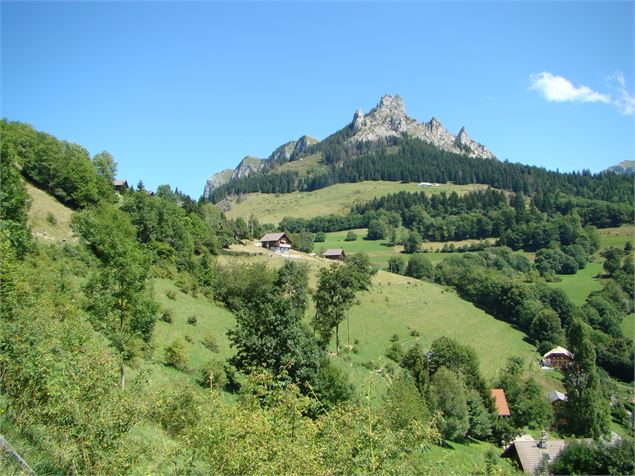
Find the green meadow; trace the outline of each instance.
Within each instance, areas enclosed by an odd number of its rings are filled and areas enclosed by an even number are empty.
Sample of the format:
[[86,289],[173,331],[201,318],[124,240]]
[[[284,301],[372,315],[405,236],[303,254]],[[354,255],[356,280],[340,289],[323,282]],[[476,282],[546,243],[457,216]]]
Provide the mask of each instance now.
[[424,191],[429,194],[454,191],[461,195],[470,191],[487,188],[487,186],[475,184],[462,185],[446,184],[437,187],[425,188],[419,187],[417,183],[408,183],[381,181],[367,181],[356,183],[336,184],[325,188],[309,192],[295,192],[284,194],[275,194],[253,193],[241,197],[240,201],[234,198],[230,200],[231,209],[225,213],[230,218],[242,217],[246,219],[253,214],[262,223],[279,223],[284,217],[307,218],[323,215],[348,213],[353,205],[366,202],[374,198],[389,194],[403,191],[412,192]]

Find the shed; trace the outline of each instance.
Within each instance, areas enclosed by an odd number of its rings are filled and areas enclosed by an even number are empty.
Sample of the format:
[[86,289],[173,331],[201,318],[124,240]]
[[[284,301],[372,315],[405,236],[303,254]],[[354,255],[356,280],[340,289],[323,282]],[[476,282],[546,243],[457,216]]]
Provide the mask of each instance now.
[[507,417],[511,415],[507,400],[503,389],[497,388],[491,390],[491,396],[495,401],[496,413],[500,416]]
[[567,400],[567,396],[563,393],[555,390],[552,390],[547,393],[547,398],[551,404],[555,404],[568,401]]
[[573,362],[574,358],[574,354],[562,347],[558,346],[550,351],[543,355],[542,361],[544,366],[549,367],[556,367],[561,369],[567,367]]
[[270,233],[265,235],[260,239],[261,247],[277,252],[283,253],[287,253],[292,247],[292,243],[286,233]]
[[345,253],[343,249],[330,249],[325,251],[322,255],[324,258],[334,260],[344,260],[346,257]]

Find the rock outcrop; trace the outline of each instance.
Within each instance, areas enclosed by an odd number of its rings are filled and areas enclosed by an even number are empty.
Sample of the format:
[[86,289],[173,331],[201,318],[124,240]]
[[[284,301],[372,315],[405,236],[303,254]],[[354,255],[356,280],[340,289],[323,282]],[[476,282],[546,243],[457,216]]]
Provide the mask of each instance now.
[[349,138],[349,142],[375,141],[386,138],[400,136],[404,134],[421,139],[449,152],[459,153],[478,158],[495,158],[494,154],[480,144],[469,138],[464,127],[456,137],[442,126],[441,122],[435,117],[425,124],[406,115],[403,101],[401,97],[387,95],[382,97],[380,103],[366,115],[359,109],[355,112],[352,123],[353,136]]
[[226,169],[222,171],[214,174],[208,178],[205,186],[203,195],[205,199],[208,199],[212,191],[228,182],[231,178],[234,172],[234,169]]
[[247,156],[243,158],[234,171],[231,177],[231,180],[240,179],[248,177],[252,173],[260,171],[263,167],[263,160],[253,156]]

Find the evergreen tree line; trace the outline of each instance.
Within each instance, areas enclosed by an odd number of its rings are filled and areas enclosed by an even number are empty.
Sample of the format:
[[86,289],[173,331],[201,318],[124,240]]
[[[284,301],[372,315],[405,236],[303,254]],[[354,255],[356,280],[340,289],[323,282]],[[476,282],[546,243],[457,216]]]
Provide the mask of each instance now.
[[466,156],[443,151],[419,139],[402,137],[387,143],[359,145],[354,146],[337,141],[311,146],[308,151],[321,152],[323,160],[330,168],[329,172],[315,176],[301,176],[294,172],[279,173],[274,170],[230,182],[213,191],[210,200],[215,203],[230,195],[255,192],[274,193],[285,193],[293,191],[311,191],[339,183],[352,183],[371,180],[380,180],[410,182],[427,182],[465,184],[478,183],[531,196],[535,194],[554,194],[558,192],[574,196],[616,203],[630,203],[632,199],[631,177],[613,173],[592,174],[588,171],[565,173],[550,171],[539,167],[499,161],[474,159]]

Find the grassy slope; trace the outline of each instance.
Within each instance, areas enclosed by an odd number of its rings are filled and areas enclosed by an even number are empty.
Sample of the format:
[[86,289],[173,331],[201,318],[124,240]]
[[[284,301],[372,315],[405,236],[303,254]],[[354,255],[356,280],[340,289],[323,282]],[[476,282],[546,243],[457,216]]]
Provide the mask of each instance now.
[[[28,223],[31,227],[33,235],[36,239],[50,242],[75,241],[70,228],[70,222],[72,210],[59,202],[54,198],[26,181],[27,191],[32,200],[31,206],[28,216]],[[54,217],[54,220],[49,221],[48,216]]]
[[418,187],[416,183],[406,183],[382,181],[368,181],[357,183],[337,184],[326,188],[310,192],[295,192],[287,194],[271,194],[255,193],[244,196],[238,204],[233,198],[231,210],[226,213],[229,218],[236,218],[240,216],[246,219],[253,213],[261,223],[277,223],[286,216],[301,218],[308,218],[320,215],[347,213],[354,204],[368,201],[373,198],[396,192],[405,191],[413,192],[422,190],[431,193],[449,192],[455,191],[459,194],[478,189],[487,188],[482,185],[455,185],[449,184],[433,188],[426,188]]
[[[372,264],[381,268],[386,268],[390,258],[396,256],[401,256],[406,262],[411,255],[401,253],[403,249],[401,245],[392,247],[386,246],[387,240],[366,240],[362,239],[367,235],[367,229],[355,229],[358,239],[354,241],[345,241],[348,231],[332,232],[326,234],[326,241],[321,243],[315,243],[315,250],[318,254],[322,251],[333,248],[342,248],[348,254],[362,252],[368,254]],[[434,265],[440,261],[458,253],[435,253],[427,253],[426,256]],[[443,247],[445,243],[435,242],[424,242],[422,248],[426,250],[439,250]],[[467,240],[463,241],[454,241],[446,242],[459,246],[478,242],[478,240]],[[494,239],[488,239],[489,242],[494,242]]]
[[[590,262],[585,268],[574,275],[560,275],[561,282],[547,283],[551,286],[563,289],[572,302],[578,305],[582,305],[591,292],[602,289],[603,285],[601,278],[603,271],[603,259],[597,256],[594,261]],[[625,225],[620,227],[603,229],[599,230],[601,250],[610,247],[617,247],[622,248],[627,241],[633,241],[635,230],[635,226],[631,225]]]

